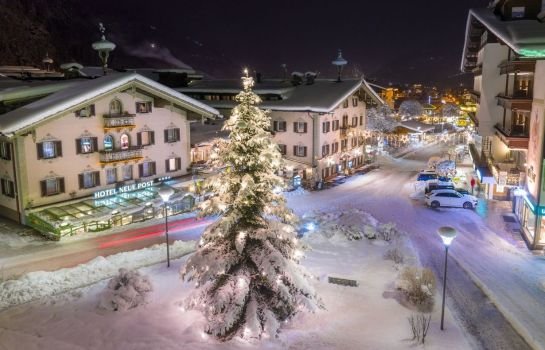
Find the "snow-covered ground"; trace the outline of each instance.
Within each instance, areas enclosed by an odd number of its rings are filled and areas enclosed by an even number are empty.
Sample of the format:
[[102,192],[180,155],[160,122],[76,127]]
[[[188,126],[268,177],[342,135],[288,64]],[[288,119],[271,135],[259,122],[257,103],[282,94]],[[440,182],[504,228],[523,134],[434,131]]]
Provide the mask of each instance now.
[[[404,301],[395,285],[400,266],[384,258],[384,253],[395,245],[404,251],[405,262],[412,265],[418,263],[407,240],[399,238],[394,243],[377,239],[347,240],[345,233],[349,227],[355,231],[362,230],[364,225],[376,225],[373,218],[358,210],[326,216],[319,213],[309,218],[318,223],[318,230],[309,233],[303,239],[304,244],[311,247],[303,264],[316,278],[313,282],[326,308],[314,314],[301,313],[284,326],[279,337],[250,343],[237,339],[221,344],[202,333],[204,319],[197,311],[181,311],[179,304],[193,289],[192,284],[182,283],[177,273],[186,258],[175,260],[169,269],[163,263],[140,269],[141,273],[149,276],[154,287],[147,304],[124,312],[113,312],[98,308],[100,297],[108,281],[101,281],[92,285],[10,308],[0,313],[0,348],[13,349],[178,349],[182,347],[190,349],[393,349],[414,348],[408,317],[418,312]],[[464,349],[469,348],[464,336],[448,312],[446,316],[446,331],[439,331],[440,300],[437,292],[435,307],[425,345],[426,349]],[[151,254],[138,251],[124,254],[115,265],[131,264],[140,259],[144,260]],[[79,268],[82,275],[92,275],[97,271],[108,270],[103,276],[115,274],[114,268],[96,268],[94,261]],[[359,287],[347,287],[328,283],[327,276],[355,279],[359,282]],[[61,270],[48,276],[68,279],[71,274]],[[85,283],[80,278],[74,283]]]

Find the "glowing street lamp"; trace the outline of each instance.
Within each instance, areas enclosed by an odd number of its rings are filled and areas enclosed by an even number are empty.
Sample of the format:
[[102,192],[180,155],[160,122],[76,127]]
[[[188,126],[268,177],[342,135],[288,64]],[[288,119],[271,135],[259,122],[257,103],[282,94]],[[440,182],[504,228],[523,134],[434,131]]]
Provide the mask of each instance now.
[[445,256],[444,271],[443,288],[442,305],[441,318],[441,322],[440,329],[444,331],[444,316],[445,302],[446,288],[447,272],[448,250],[449,247],[457,235],[457,231],[455,228],[448,226],[443,226],[438,229],[437,232],[441,238],[445,247]]
[[164,205],[165,228],[166,241],[167,257],[167,267],[170,267],[169,244],[168,231],[168,218],[167,203],[174,192],[173,188],[167,187],[162,187],[158,192],[163,201]]

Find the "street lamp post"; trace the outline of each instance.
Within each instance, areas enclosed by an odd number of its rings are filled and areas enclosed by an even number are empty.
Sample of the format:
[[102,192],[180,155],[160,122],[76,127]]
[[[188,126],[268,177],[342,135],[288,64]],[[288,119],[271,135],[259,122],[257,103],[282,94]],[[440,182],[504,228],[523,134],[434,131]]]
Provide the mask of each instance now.
[[174,191],[172,188],[168,187],[162,187],[158,192],[163,201],[164,206],[165,228],[166,241],[167,259],[167,267],[170,267],[169,244],[168,231],[168,218],[167,203]]
[[441,318],[441,322],[440,329],[444,331],[444,317],[445,301],[446,291],[447,269],[448,253],[448,249],[450,245],[456,236],[458,231],[454,228],[449,226],[444,226],[439,228],[437,232],[440,236],[442,240],[445,247],[445,256],[444,269],[443,290],[442,303]]

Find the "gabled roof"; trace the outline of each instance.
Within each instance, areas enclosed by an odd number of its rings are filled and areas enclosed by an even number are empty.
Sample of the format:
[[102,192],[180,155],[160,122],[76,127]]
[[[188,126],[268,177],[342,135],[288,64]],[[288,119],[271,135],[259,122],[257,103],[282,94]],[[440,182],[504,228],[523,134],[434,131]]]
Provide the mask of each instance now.
[[75,109],[115,90],[123,90],[133,86],[146,90],[155,95],[170,101],[174,104],[201,115],[209,117],[220,114],[217,110],[152,80],[135,73],[120,73],[95,79],[83,81],[76,84],[71,84],[67,87],[48,96],[0,116],[0,132],[5,135],[10,135],[26,129],[47,119],[65,112],[70,109]]
[[[313,84],[303,84],[295,86],[286,81],[280,80],[267,80],[255,84],[253,91],[259,95],[271,94],[281,96],[280,100],[264,100],[260,106],[261,108],[279,111],[300,111],[324,113],[328,113],[332,111],[347,98],[362,88],[369,95],[379,104],[384,103],[380,97],[364,80],[358,79],[348,79],[338,82],[336,80],[322,79],[316,79]],[[176,90],[186,93],[236,93],[240,92],[242,88],[240,80],[222,80],[208,81],[205,80],[192,83],[189,87]],[[216,108],[233,108],[236,102],[220,100],[221,101],[206,101],[207,104]]]
[[468,61],[468,56],[475,55],[479,48],[480,44],[480,34],[486,29],[488,30],[519,55],[530,58],[545,58],[545,23],[541,22],[536,19],[530,20],[503,20],[494,14],[492,9],[488,8],[469,9],[466,26],[465,39],[461,65],[461,71],[465,72],[469,72],[475,65]]

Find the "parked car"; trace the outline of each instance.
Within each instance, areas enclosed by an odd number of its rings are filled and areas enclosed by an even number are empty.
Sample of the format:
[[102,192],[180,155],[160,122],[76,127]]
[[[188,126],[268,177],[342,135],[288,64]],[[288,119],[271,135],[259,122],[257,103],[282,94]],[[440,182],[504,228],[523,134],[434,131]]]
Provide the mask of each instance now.
[[467,209],[472,209],[476,207],[478,202],[477,198],[471,195],[466,194],[462,194],[453,189],[445,189],[441,190],[436,190],[430,193],[426,194],[425,199],[427,205],[433,208],[444,207],[461,207]]
[[428,171],[423,171],[419,173],[417,177],[417,181],[426,181],[439,178],[438,177],[438,174],[434,172]]
[[470,193],[467,189],[461,188],[455,188],[456,191],[461,194],[465,194],[469,195]]
[[452,189],[453,190],[455,189],[454,184],[451,182],[428,182],[425,189],[425,193],[429,193],[436,190]]

